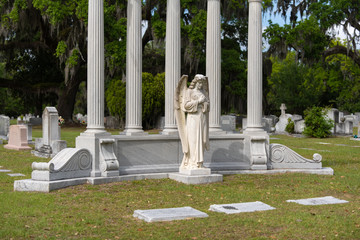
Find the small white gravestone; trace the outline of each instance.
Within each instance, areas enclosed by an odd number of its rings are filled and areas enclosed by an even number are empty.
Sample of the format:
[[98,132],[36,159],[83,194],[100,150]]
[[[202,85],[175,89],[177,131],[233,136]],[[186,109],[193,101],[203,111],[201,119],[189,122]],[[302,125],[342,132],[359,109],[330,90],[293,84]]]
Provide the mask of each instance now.
[[282,103],[280,108],[281,112],[281,114],[279,118],[279,121],[276,123],[275,128],[277,133],[281,133],[285,132],[286,127],[288,123],[288,119],[293,117],[292,116],[291,114],[286,114],[285,110],[287,109],[285,104],[283,103]]
[[290,200],[285,201],[288,202],[292,202],[297,203],[303,205],[318,205],[335,204],[348,203],[348,201],[335,198],[331,196],[325,196],[327,197],[311,198],[306,199]]
[[0,139],[7,140],[8,140],[9,129],[10,125],[10,118],[8,116],[0,115]]
[[272,210],[276,209],[266,204],[259,201],[255,201],[257,202],[238,203],[226,204],[217,204],[211,205],[209,210],[217,212],[220,212],[228,214],[232,214],[246,212],[264,211],[268,210]]
[[170,221],[175,220],[180,220],[194,218],[204,218],[209,216],[205,213],[190,207],[183,207],[181,208],[169,208],[163,209],[141,210],[135,210],[133,216],[140,219],[144,220],[147,222]]
[[35,156],[47,158],[55,156],[57,153],[66,148],[66,141],[60,140],[60,133],[59,118],[58,113],[55,107],[46,107],[43,113],[42,118],[42,124],[43,138],[37,138],[35,141],[35,151],[31,151]]

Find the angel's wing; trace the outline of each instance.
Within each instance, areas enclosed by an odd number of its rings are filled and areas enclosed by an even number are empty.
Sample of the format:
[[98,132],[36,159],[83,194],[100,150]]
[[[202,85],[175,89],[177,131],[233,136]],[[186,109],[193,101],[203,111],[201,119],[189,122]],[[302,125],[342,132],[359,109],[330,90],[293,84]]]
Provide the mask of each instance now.
[[208,100],[209,98],[209,87],[208,78],[209,77],[205,76],[205,81],[203,83],[203,89],[207,98]]
[[184,102],[184,98],[187,91],[187,85],[188,77],[187,75],[183,75],[180,79],[177,86],[175,91],[174,108],[175,116],[178,127],[178,130],[182,145],[183,152],[186,153],[188,152],[188,141],[186,127],[186,122],[185,113],[183,108]]
[[[211,101],[208,106],[208,111],[204,114],[206,114],[207,127],[208,126],[205,133],[204,140],[206,150],[210,150],[209,132],[209,114],[211,103]],[[207,99],[210,101],[209,94],[209,88],[208,77],[206,76],[203,84],[203,88]]]

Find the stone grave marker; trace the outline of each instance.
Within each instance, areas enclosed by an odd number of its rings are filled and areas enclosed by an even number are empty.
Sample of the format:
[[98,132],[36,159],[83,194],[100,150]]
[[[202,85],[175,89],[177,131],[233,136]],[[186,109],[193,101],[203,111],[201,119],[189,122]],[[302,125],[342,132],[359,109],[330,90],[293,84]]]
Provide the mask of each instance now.
[[36,117],[32,117],[29,119],[29,123],[33,126],[37,126],[42,125],[42,118]]
[[228,132],[232,132],[236,130],[236,116],[232,115],[221,115],[221,126],[222,130]]
[[192,218],[204,218],[209,216],[205,213],[190,207],[182,207],[180,208],[167,208],[163,209],[143,210],[135,210],[133,216],[146,221],[147,222],[169,221],[176,220],[180,220]]
[[228,214],[232,214],[246,212],[264,211],[268,210],[272,210],[276,209],[266,204],[259,201],[255,201],[257,202],[238,203],[226,204],[217,204],[211,205],[209,210],[217,212],[220,212]]
[[13,174],[10,173],[6,175],[8,175],[8,176],[13,177],[26,176],[24,174],[18,173],[11,173]]
[[297,203],[303,205],[318,205],[335,204],[348,203],[348,201],[335,198],[331,196],[325,196],[327,197],[311,198],[306,199],[290,200],[285,201],[288,202],[292,202]]
[[60,139],[60,128],[58,120],[59,120],[59,116],[57,111],[55,107],[46,107],[43,113],[42,120],[42,124],[43,138],[39,138],[35,139],[35,150],[31,152],[36,156],[47,158],[55,156],[57,153],[66,148],[67,144],[65,143],[67,142]]
[[281,133],[285,132],[285,129],[288,123],[288,118],[292,118],[292,115],[290,114],[286,114],[285,110],[287,109],[285,104],[283,103],[282,103],[280,108],[281,112],[281,114],[278,121],[275,126],[276,132]]
[[10,118],[6,116],[2,115],[0,115],[0,139],[7,140],[8,140],[8,136],[10,124]]
[[8,144],[4,146],[4,147],[8,149],[19,150],[29,150],[32,148],[28,146],[27,131],[27,127],[24,125],[11,125],[10,128],[9,136],[9,140]]
[[114,116],[109,116],[105,117],[105,119],[104,124],[106,128],[113,129],[119,129],[120,127],[120,123],[118,119]]

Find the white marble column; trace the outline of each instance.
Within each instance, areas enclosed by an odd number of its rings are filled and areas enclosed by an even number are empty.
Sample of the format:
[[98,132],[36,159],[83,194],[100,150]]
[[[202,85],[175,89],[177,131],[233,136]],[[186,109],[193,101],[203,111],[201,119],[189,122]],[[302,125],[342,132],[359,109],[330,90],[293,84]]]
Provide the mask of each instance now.
[[262,0],[249,0],[249,10],[248,33],[248,75],[247,98],[247,127],[246,132],[252,132],[263,131],[262,122],[262,87],[262,22]]
[[178,131],[175,119],[174,110],[174,95],[176,86],[181,76],[181,44],[180,21],[180,0],[168,0],[167,3],[166,28],[166,42],[165,65],[165,126],[162,134],[177,134]]
[[140,134],[144,133],[142,126],[142,53],[141,16],[142,18],[141,12],[142,0],[128,0],[127,17],[127,42],[126,65],[126,124],[124,133],[127,135]]
[[206,49],[206,75],[209,81],[209,94],[210,102],[209,125],[209,131],[214,133],[215,132],[222,132],[220,123],[221,111],[221,25],[220,4],[220,0],[208,0],[207,15],[207,26]]
[[106,132],[104,126],[104,15],[103,0],[89,0],[88,17],[88,47],[87,88],[87,128],[86,133],[102,133]]

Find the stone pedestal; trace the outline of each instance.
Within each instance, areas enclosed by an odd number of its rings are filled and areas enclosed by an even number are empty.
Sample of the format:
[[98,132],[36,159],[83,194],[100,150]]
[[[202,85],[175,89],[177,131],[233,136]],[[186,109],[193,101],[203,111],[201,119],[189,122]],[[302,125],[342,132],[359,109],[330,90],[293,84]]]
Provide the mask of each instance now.
[[179,173],[169,173],[169,178],[174,180],[180,182],[190,185],[205,184],[217,182],[222,182],[223,180],[223,176],[222,174],[218,174],[200,175],[187,175]]
[[223,181],[223,175],[219,174],[211,174],[211,170],[210,168],[206,168],[188,169],[180,168],[178,173],[169,173],[169,178],[174,180],[180,182],[187,184],[203,184]]
[[10,127],[9,136],[9,140],[8,144],[3,147],[7,149],[20,150],[29,150],[32,148],[28,146],[27,133],[27,127],[23,125],[11,125]]

